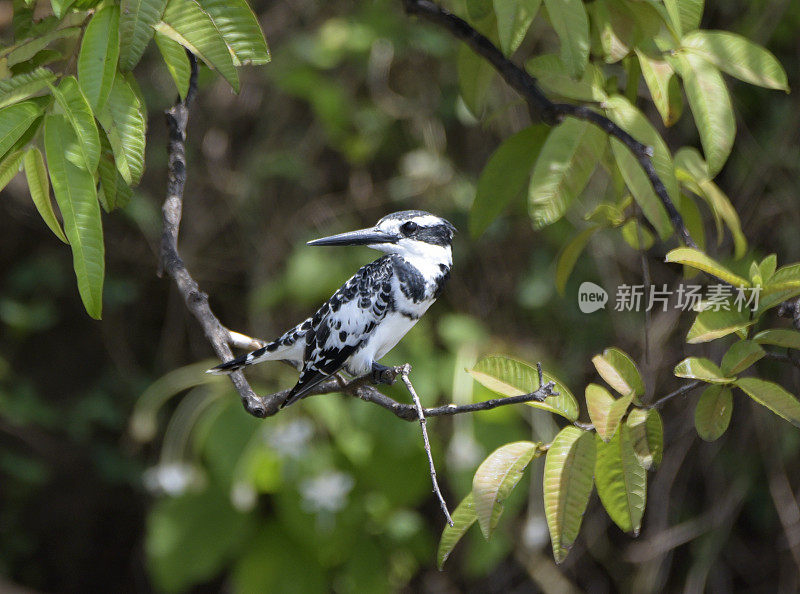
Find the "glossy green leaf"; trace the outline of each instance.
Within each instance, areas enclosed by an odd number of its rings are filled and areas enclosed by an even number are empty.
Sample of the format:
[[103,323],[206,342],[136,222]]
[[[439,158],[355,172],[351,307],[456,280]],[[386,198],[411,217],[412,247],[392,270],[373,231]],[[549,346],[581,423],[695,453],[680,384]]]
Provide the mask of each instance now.
[[766,283],[771,280],[772,276],[775,274],[777,267],[777,254],[770,254],[769,256],[765,257],[759,265],[759,269],[764,283]]
[[736,287],[750,287],[749,281],[735,274],[699,250],[692,248],[676,248],[667,253],[665,261],[679,263],[690,266],[708,273],[715,277]]
[[8,184],[19,172],[24,154],[22,150],[17,150],[7,155],[0,163],[0,191],[5,188]]
[[632,446],[639,462],[646,470],[659,465],[663,454],[663,424],[660,415],[656,409],[647,410],[635,408],[629,412],[626,422],[629,429]]
[[[635,48],[636,54],[638,58],[642,74],[651,96],[665,126],[669,127],[679,120],[682,105],[675,100],[676,93],[673,88],[676,83],[673,69],[667,61],[654,58],[648,55],[638,48]],[[680,97],[679,90],[676,96]]]
[[48,84],[55,80],[55,76],[50,70],[43,68],[37,68],[32,71],[27,73],[17,75],[0,81],[0,108],[5,107],[27,98],[47,87]]
[[624,224],[620,230],[622,237],[631,248],[638,251],[647,250],[651,248],[655,243],[655,239],[652,233],[643,225],[637,220],[629,220]]
[[599,225],[594,225],[585,229],[571,239],[559,254],[556,266],[556,288],[560,295],[563,297],[567,281],[580,255],[583,251],[592,235],[601,228]]
[[98,115],[98,119],[107,135],[113,151],[117,167],[125,181],[130,184],[136,184],[143,174],[144,162],[145,138],[145,114],[144,107],[126,79],[121,76],[117,76],[114,81],[110,95],[103,109]]
[[606,444],[598,435],[596,439],[597,453],[595,468],[595,481],[601,501],[612,520],[624,531],[638,535],[645,507],[647,482],[646,471],[639,461],[633,448],[630,430],[627,424],[623,424],[613,438]]
[[84,34],[78,61],[78,79],[80,87],[92,108],[95,112],[99,111],[105,103],[111,90],[115,75],[120,51],[118,27],[119,28],[119,7],[111,5],[103,8],[93,16]]
[[538,83],[548,92],[568,98],[583,101],[589,101],[602,102],[608,97],[604,87],[605,79],[601,70],[592,64],[588,64],[581,78],[577,80],[572,77],[558,55],[550,54],[543,54],[534,57],[526,62],[526,70],[537,79]]
[[612,16],[612,4],[603,0],[588,3],[587,7],[592,17],[592,26],[600,46],[598,53],[602,55],[606,63],[616,63],[625,57],[630,51],[630,41],[625,34],[630,32],[630,21],[626,19],[627,23],[620,23],[618,19]]
[[560,219],[577,196],[582,192],[589,180],[606,146],[605,132],[587,122],[569,118],[550,131],[536,162],[530,182],[528,198],[529,212],[535,228],[542,228]]
[[675,29],[679,35],[692,31],[699,27],[703,12],[704,6],[704,0],[663,0],[669,16]]
[[[504,356],[489,356],[480,360],[472,370],[468,370],[474,379],[490,390],[505,396],[516,396],[535,392],[539,387],[538,374],[536,369],[522,362]],[[544,383],[553,382],[558,395],[548,397],[542,402],[527,402],[528,405],[561,415],[571,421],[575,421],[578,416],[578,405],[575,398],[566,386],[553,376],[544,371],[543,376]]]
[[794,330],[784,329],[768,329],[758,333],[753,337],[753,341],[759,344],[767,344],[796,350],[800,350],[800,332]]
[[764,406],[796,426],[800,428],[800,402],[791,394],[778,384],[755,377],[739,378],[735,384],[755,401]]
[[736,132],[736,124],[729,92],[719,71],[715,66],[697,55],[687,52],[678,55],[673,64],[678,66],[679,70],[700,137],[709,170],[712,176],[717,174],[726,162],[732,148]]
[[755,320],[750,320],[746,312],[720,310],[716,311],[706,310],[699,313],[687,335],[687,343],[694,344],[711,341],[743,330],[753,324]]
[[479,467],[474,475],[472,492],[475,510],[480,526],[485,538],[489,538],[496,527],[504,507],[504,502],[521,478],[524,471],[532,459],[538,455],[538,449],[541,444],[525,441],[505,444],[490,454]]
[[556,437],[548,450],[544,466],[543,493],[545,512],[551,538],[554,556],[557,563],[563,562],[578,535],[585,510],[592,490],[596,451],[595,442],[591,433],[567,425]]
[[117,169],[112,147],[106,134],[102,128],[100,129],[101,153],[98,167],[100,182],[100,190],[99,197],[101,204],[106,212],[110,212],[117,207],[117,190],[119,174]]
[[78,82],[73,76],[68,76],[61,79],[58,87],[51,87],[52,93],[74,130],[78,140],[76,155],[81,159],[86,170],[92,173],[96,170],[99,161],[100,145],[98,132],[93,111]]
[[266,41],[256,17],[245,0],[199,0],[200,6],[207,12],[222,35],[226,43],[240,64],[260,65],[270,62],[270,56]]
[[712,63],[724,72],[748,83],[768,88],[789,91],[786,73],[774,55],[764,48],[740,35],[725,31],[698,30],[685,35],[680,43],[682,47]]
[[498,37],[502,51],[507,55],[511,55],[520,45],[541,4],[541,0],[493,0],[494,10],[497,22]]
[[585,395],[588,411],[591,421],[602,440],[608,442],[616,432],[621,420],[632,400],[633,395],[630,391],[627,395],[615,400],[609,391],[597,384],[589,384],[586,388]]
[[75,26],[62,28],[42,34],[16,46],[13,50],[9,51],[6,57],[6,66],[11,67],[29,60],[55,40],[72,37],[79,35],[81,31],[80,27]]
[[639,396],[643,395],[645,391],[643,380],[636,364],[628,355],[619,349],[612,347],[604,350],[602,354],[594,356],[592,361],[601,377],[613,388],[622,395],[632,394]]
[[474,524],[477,519],[477,515],[473,499],[473,494],[470,492],[459,504],[452,515],[454,524],[452,527],[446,524],[442,534],[437,552],[437,566],[441,570],[445,562],[457,544],[469,528]]
[[544,0],[550,21],[559,38],[561,45],[561,58],[568,71],[574,78],[578,78],[582,75],[588,61],[589,47],[589,26],[585,6],[581,0]]
[[32,147],[24,155],[24,166],[30,193],[35,206],[43,220],[55,235],[64,243],[68,243],[54,212],[50,195],[50,186],[43,157],[38,148]]
[[766,352],[761,348],[757,342],[748,340],[741,340],[731,345],[731,346],[723,357],[720,366],[722,372],[726,375],[736,375],[740,373],[751,366],[766,355]]
[[164,60],[171,77],[175,83],[180,97],[185,98],[189,87],[191,72],[191,68],[189,60],[184,47],[163,34],[156,32],[155,39],[158,48]]
[[509,202],[522,191],[530,175],[531,169],[538,156],[549,131],[545,125],[536,125],[528,127],[508,138],[497,148],[488,161],[478,181],[476,194],[470,214],[470,230],[473,237],[479,236],[502,211]]
[[139,61],[153,35],[153,28],[161,19],[167,4],[167,0],[121,0],[120,10],[119,33],[120,44],[119,65],[121,70],[132,70]]
[[104,272],[104,248],[102,227],[95,183],[92,173],[70,162],[67,158],[71,145],[78,143],[74,130],[64,115],[48,114],[45,119],[45,146],[50,177],[56,199],[64,221],[64,228],[73,253],[73,264],[81,297],[88,314],[97,320],[101,318]]
[[156,30],[184,46],[191,51],[211,68],[217,70],[237,93],[239,90],[239,81],[232,55],[221,33],[207,12],[203,10],[198,2],[194,0],[169,0],[161,21],[154,25]]
[[461,45],[458,50],[456,63],[459,83],[459,91],[464,103],[473,116],[478,119],[482,117],[487,105],[488,90],[496,75],[495,71],[489,63],[475,54],[468,46]]
[[41,107],[35,102],[30,100],[24,102],[13,104],[0,110],[0,156],[4,156],[26,132],[36,119],[40,117],[42,113]]
[[713,385],[706,388],[701,395],[695,410],[695,426],[698,434],[703,440],[711,442],[719,438],[726,430],[730,422],[733,405],[732,394],[730,387],[719,385]]
[[736,378],[726,376],[715,363],[706,358],[688,357],[681,361],[675,366],[674,373],[677,377],[700,380],[708,383],[723,384],[727,384],[736,380]]

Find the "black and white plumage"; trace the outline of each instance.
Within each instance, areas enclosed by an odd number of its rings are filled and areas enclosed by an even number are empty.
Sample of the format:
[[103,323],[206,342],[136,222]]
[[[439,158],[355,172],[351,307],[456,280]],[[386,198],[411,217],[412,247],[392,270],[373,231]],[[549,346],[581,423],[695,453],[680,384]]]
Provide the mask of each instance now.
[[322,246],[345,245],[366,245],[387,254],[358,270],[316,313],[264,347],[210,369],[209,373],[229,373],[250,365],[266,361],[282,360],[290,363],[300,371],[299,380],[289,393],[281,407],[291,404],[305,395],[319,383],[342,369],[354,377],[385,369],[377,362],[392,349],[436,300],[448,278],[452,264],[452,240],[456,229],[448,221],[424,211],[402,211],[385,216],[372,228],[340,234],[312,241],[308,245]]

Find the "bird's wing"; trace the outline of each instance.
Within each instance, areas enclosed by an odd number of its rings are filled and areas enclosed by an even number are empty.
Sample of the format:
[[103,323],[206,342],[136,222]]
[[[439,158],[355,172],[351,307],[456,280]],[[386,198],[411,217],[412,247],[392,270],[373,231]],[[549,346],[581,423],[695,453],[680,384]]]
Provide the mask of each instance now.
[[313,316],[311,329],[306,335],[306,345],[304,365],[298,381],[282,406],[287,406],[304,396],[318,384],[341,369],[347,361],[366,341],[386,314],[393,302],[391,288],[392,260],[390,256],[385,256],[363,267],[340,288]]

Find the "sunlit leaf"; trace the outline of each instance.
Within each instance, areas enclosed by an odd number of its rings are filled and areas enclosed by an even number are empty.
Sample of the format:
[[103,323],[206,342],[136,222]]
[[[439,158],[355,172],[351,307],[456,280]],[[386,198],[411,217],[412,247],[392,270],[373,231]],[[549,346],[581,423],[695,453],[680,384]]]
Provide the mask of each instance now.
[[17,75],[0,81],[0,108],[8,106],[33,95],[43,89],[50,83],[55,80],[55,76],[50,70],[43,68],[37,68],[32,71],[27,73]]
[[8,68],[32,59],[36,54],[45,48],[51,43],[56,40],[80,35],[81,27],[74,27],[66,27],[45,33],[21,44],[7,54],[6,58]]
[[504,509],[504,502],[521,478],[524,471],[532,459],[537,455],[540,444],[527,441],[522,441],[503,445],[490,454],[479,467],[474,475],[472,492],[475,510],[480,526],[485,538],[489,538],[494,530]]
[[794,330],[784,329],[768,329],[758,333],[753,337],[753,341],[760,344],[767,344],[796,350],[800,350],[800,332]]
[[7,155],[0,164],[0,191],[5,188],[8,184],[19,172],[24,154],[22,150],[17,150]]
[[30,193],[35,206],[43,220],[55,235],[64,243],[68,243],[54,212],[50,195],[50,186],[43,157],[41,153],[37,147],[32,147],[25,153],[24,160],[25,171]]
[[585,510],[592,490],[596,451],[593,434],[568,425],[558,434],[548,450],[544,468],[543,489],[544,507],[552,543],[554,556],[557,563],[563,562],[578,535]]
[[583,75],[578,81],[572,77],[558,55],[550,54],[543,54],[534,57],[526,62],[526,69],[536,78],[538,83],[547,91],[568,98],[583,101],[603,101],[608,97],[604,87],[605,80],[601,70],[591,63],[587,64]]
[[757,342],[746,340],[742,340],[733,344],[722,358],[720,367],[723,373],[727,375],[737,375],[755,363],[766,355],[765,351],[761,348]]
[[742,330],[752,325],[755,321],[750,319],[746,312],[741,312],[734,310],[727,311],[723,309],[715,311],[711,309],[699,312],[687,335],[687,343],[693,344],[711,341]]
[[474,524],[477,519],[473,497],[471,491],[459,504],[452,515],[454,526],[445,525],[440,541],[437,553],[437,566],[441,570],[445,562],[457,544],[469,528]]
[[681,114],[681,104],[677,104],[674,98],[677,94],[671,88],[676,82],[673,69],[667,61],[651,57],[636,47],[636,52],[644,79],[654,103],[660,114],[664,125],[668,127],[676,123]]
[[144,162],[145,138],[145,114],[144,107],[126,79],[121,76],[117,76],[114,81],[111,92],[104,108],[98,115],[98,119],[105,131],[112,147],[117,167],[125,181],[130,184],[136,184],[143,174]]
[[589,180],[606,146],[605,133],[597,127],[587,122],[574,119],[567,119],[551,131],[540,152],[531,177],[528,198],[529,212],[535,228],[540,228],[549,225],[561,218],[575,198],[582,192]]
[[100,143],[94,115],[87,99],[84,95],[78,82],[73,76],[68,76],[61,79],[58,87],[51,87],[52,92],[67,119],[72,126],[78,139],[78,152],[86,170],[92,173],[96,170],[98,164],[100,149]]
[[460,95],[468,109],[474,117],[480,119],[486,109],[488,90],[496,74],[492,66],[463,44],[458,51],[456,64],[457,68]]
[[699,27],[704,7],[704,0],[664,0],[667,11],[674,27],[679,35],[693,30]]
[[505,140],[496,150],[487,163],[478,181],[476,194],[470,214],[470,230],[473,237],[479,236],[502,211],[512,198],[520,194],[526,183],[549,130],[545,125],[534,125],[526,128]]
[[258,21],[245,0],[199,0],[200,5],[209,15],[220,32],[239,63],[258,65],[268,63],[270,59],[269,51]]
[[739,378],[735,384],[755,401],[771,410],[794,425],[800,428],[800,402],[791,394],[778,384],[755,377]]
[[735,274],[719,263],[715,261],[703,252],[693,248],[676,248],[667,253],[665,261],[679,263],[690,266],[708,273],[715,277],[736,287],[750,287],[749,281]]
[[736,377],[727,377],[716,364],[706,358],[688,357],[683,360],[676,365],[673,373],[678,377],[700,380],[709,383],[727,384],[735,381]]
[[595,468],[595,481],[601,501],[612,520],[624,531],[638,535],[645,507],[647,478],[646,471],[640,463],[633,448],[630,430],[627,424],[622,424],[613,438],[606,444],[598,435],[596,439],[597,453]]
[[658,465],[661,461],[663,453],[663,424],[660,415],[656,409],[647,410],[635,408],[629,412],[626,422],[630,430],[630,435],[633,449],[640,463],[646,470]]
[[162,18],[168,0],[121,0],[119,28],[120,48],[119,63],[121,70],[131,70],[138,63],[153,35],[153,27]]
[[632,393],[638,396],[644,395],[645,390],[643,380],[636,364],[628,355],[619,349],[612,347],[604,350],[602,354],[593,357],[592,361],[601,377],[613,388],[621,394],[626,395]]
[[88,314],[97,320],[101,318],[104,272],[104,248],[102,227],[94,177],[90,172],[74,164],[66,158],[71,146],[79,142],[73,129],[64,115],[47,114],[45,121],[45,143],[47,162],[54,193],[64,221],[64,229],[73,253],[73,264],[81,297]]
[[589,240],[594,233],[602,227],[594,225],[585,229],[570,240],[559,254],[556,266],[556,287],[560,295],[564,296],[564,293],[567,281],[580,255],[588,243]]
[[[516,396],[535,392],[539,387],[537,370],[525,363],[504,356],[490,356],[480,360],[472,370],[468,370],[474,379],[490,390],[505,396]],[[542,402],[531,401],[526,403],[530,406],[558,414],[574,422],[578,416],[578,405],[575,398],[565,385],[549,373],[543,372],[543,383],[553,382],[558,395],[548,397]]]
[[608,442],[614,435],[633,398],[633,392],[626,393],[627,395],[615,400],[609,391],[603,387],[596,384],[589,384],[586,388],[585,395],[589,416],[598,434],[604,442]]
[[4,156],[25,133],[35,120],[41,116],[42,111],[39,105],[33,101],[29,100],[0,109],[0,156]]
[[184,47],[163,34],[156,32],[155,36],[155,40],[169,72],[176,85],[180,97],[184,99],[188,91],[191,73],[190,63]]
[[713,385],[706,388],[701,395],[695,410],[695,425],[698,435],[705,441],[715,441],[725,432],[730,422],[733,405],[732,393],[729,387],[720,385]]
[[507,55],[512,54],[523,40],[529,27],[540,7],[541,0],[494,0],[493,4],[497,22],[498,35],[502,51]]
[[544,0],[550,21],[559,38],[561,45],[561,59],[571,75],[576,78],[581,76],[587,63],[589,51],[589,26],[585,6],[581,0]]

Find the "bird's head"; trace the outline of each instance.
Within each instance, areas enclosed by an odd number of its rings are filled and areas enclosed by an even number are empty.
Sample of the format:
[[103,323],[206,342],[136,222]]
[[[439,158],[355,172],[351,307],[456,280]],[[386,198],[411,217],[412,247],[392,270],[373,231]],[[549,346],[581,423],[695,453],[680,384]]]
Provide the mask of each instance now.
[[441,217],[422,211],[410,210],[393,213],[381,218],[374,227],[339,234],[307,242],[311,246],[329,246],[362,245],[387,253],[395,253],[411,259],[421,258],[439,261],[449,266],[452,262],[451,245],[456,229],[451,223]]

